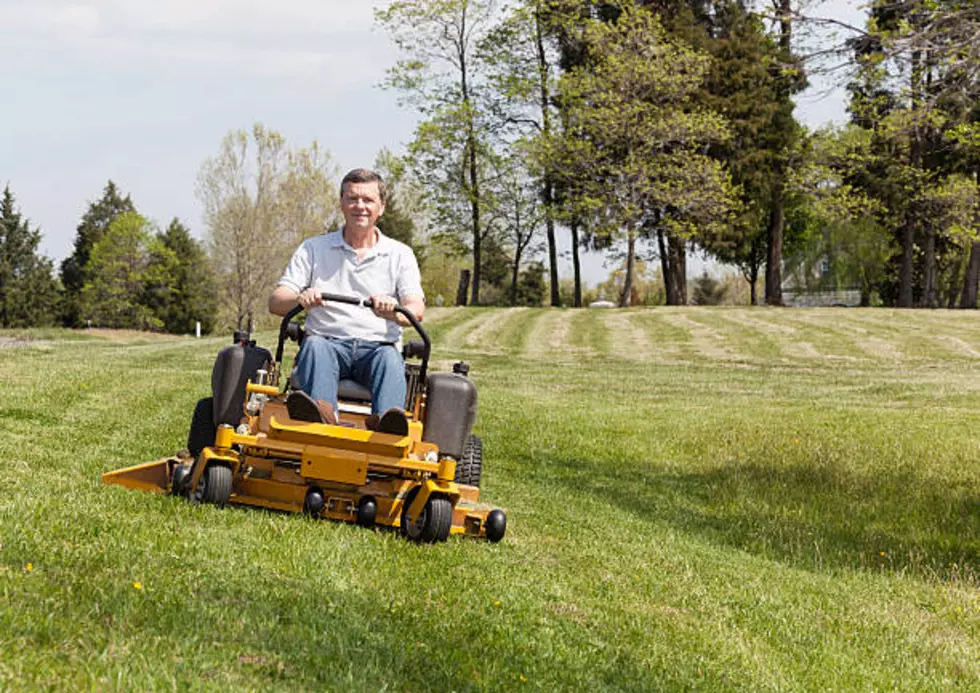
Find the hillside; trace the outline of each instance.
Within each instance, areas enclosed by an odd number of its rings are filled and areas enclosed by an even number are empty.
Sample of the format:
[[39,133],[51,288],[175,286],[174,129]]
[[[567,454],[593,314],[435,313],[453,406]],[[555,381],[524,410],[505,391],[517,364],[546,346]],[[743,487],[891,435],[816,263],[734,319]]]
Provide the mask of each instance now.
[[499,546],[457,538],[436,546],[413,546],[394,534],[269,512],[191,506],[178,499],[101,486],[99,476],[108,470],[169,454],[183,445],[194,401],[208,393],[211,362],[228,337],[201,340],[51,331],[0,334],[0,690],[685,691],[980,691],[980,316],[975,312],[814,309],[655,308],[629,310],[431,309],[428,320],[440,369],[464,358],[480,390],[478,432],[487,449],[483,496],[508,510],[509,532]]

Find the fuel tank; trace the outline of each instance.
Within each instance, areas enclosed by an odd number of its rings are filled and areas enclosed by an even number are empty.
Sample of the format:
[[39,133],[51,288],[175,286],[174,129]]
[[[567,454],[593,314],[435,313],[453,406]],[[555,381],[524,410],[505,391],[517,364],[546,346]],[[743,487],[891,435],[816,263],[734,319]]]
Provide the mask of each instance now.
[[477,392],[475,384],[467,377],[459,372],[450,373],[439,372],[428,374],[423,440],[437,445],[441,453],[458,459],[462,457],[465,445],[475,423],[477,411]]
[[214,425],[226,424],[237,426],[242,419],[245,395],[245,388],[248,380],[255,380],[256,373],[259,369],[268,368],[272,362],[272,355],[268,350],[257,346],[252,341],[240,341],[221,350],[215,360],[211,379],[214,402]]

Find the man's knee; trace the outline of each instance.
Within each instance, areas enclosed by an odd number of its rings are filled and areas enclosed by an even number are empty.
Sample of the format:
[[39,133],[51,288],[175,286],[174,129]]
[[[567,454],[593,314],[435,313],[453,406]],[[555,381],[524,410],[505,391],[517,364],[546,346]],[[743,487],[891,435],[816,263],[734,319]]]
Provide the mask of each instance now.
[[397,349],[392,346],[385,346],[377,350],[375,354],[374,365],[376,372],[387,374],[392,373],[400,373],[404,370],[404,366],[402,358]]

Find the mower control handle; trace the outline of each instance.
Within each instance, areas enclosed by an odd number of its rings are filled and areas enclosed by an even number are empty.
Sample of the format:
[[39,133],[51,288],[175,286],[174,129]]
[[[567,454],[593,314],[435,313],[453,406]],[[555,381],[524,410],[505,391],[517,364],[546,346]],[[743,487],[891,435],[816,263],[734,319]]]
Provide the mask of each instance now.
[[[405,317],[422,339],[424,344],[420,374],[421,379],[424,383],[431,347],[431,339],[413,312],[397,304],[394,309],[395,312]],[[276,362],[281,363],[284,344],[286,339],[288,326],[292,318],[304,310],[301,305],[297,305],[284,316],[280,328],[279,340],[276,355]],[[373,308],[373,302],[370,298],[362,299],[357,297],[326,293],[321,293],[321,299],[325,302],[336,302],[362,306],[368,308]]]

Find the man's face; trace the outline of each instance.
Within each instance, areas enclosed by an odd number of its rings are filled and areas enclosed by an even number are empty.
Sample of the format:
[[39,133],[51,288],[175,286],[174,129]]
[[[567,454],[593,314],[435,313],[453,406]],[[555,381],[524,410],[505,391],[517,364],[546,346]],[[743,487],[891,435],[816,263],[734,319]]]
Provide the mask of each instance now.
[[381,201],[380,193],[377,181],[368,183],[348,183],[344,188],[341,199],[341,207],[345,220],[346,228],[352,230],[369,230],[373,228],[376,222],[384,212],[384,205]]

